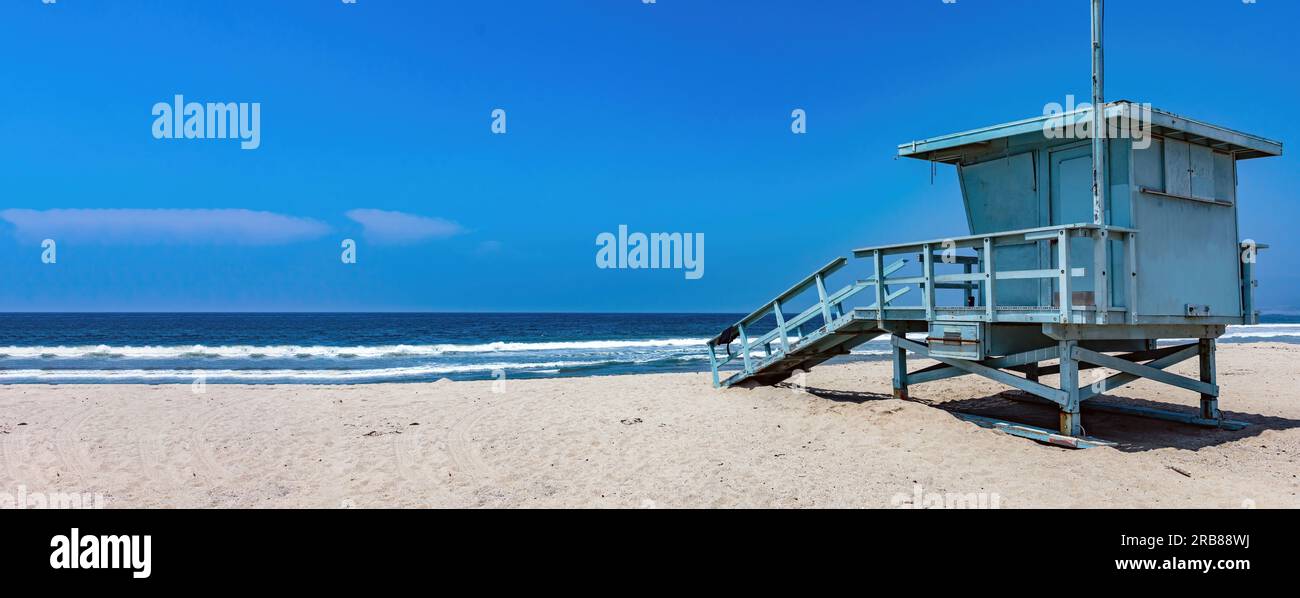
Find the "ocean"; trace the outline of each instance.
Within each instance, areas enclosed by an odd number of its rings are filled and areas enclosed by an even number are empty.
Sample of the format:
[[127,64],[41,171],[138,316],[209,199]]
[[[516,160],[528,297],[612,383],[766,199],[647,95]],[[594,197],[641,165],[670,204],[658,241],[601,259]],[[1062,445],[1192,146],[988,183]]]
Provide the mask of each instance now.
[[[201,379],[208,383],[270,384],[275,383],[343,384],[387,382],[424,382],[442,379],[471,380],[709,371],[705,341],[738,319],[742,314],[571,314],[361,313],[208,313],[52,314],[0,314],[0,383],[189,383]],[[1261,341],[1300,343],[1300,317],[1293,315],[1265,315],[1260,326],[1230,326],[1221,343]],[[888,355],[888,341],[878,338],[836,361],[883,359]]]

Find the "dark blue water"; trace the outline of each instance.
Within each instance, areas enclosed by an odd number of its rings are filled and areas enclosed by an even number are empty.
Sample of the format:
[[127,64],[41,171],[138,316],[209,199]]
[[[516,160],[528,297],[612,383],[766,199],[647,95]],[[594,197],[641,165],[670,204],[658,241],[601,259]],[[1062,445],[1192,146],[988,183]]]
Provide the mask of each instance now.
[[92,313],[87,314],[0,314],[0,346],[81,345],[234,345],[367,346],[507,342],[528,342],[711,337],[740,317],[735,314],[545,314],[388,313],[151,313],[108,314]]
[[[0,314],[0,383],[65,383],[90,382],[188,383],[200,378],[212,383],[353,383],[604,375],[651,372],[708,371],[704,342],[741,316],[735,314],[402,314]],[[1300,342],[1300,316],[1267,316],[1260,326],[1230,327],[1222,342],[1255,341]],[[849,359],[879,358],[887,354],[887,343],[880,341],[860,346]]]
[[0,382],[189,382],[201,376],[208,382],[267,383],[344,383],[476,379],[617,374],[652,371],[706,371],[705,340],[740,317],[729,314],[400,314],[0,314]]

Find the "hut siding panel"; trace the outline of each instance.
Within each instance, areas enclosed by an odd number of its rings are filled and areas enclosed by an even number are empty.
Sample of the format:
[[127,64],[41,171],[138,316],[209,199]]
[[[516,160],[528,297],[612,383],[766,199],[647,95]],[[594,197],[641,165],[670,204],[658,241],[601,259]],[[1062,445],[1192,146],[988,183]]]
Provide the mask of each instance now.
[[1237,255],[1233,207],[1150,195],[1139,195],[1136,206],[1141,251],[1138,255],[1139,289],[1139,313],[1145,316],[1183,316],[1187,304],[1210,305],[1210,316],[1240,316],[1240,295],[1237,288]]
[[[1052,225],[1092,222],[1092,166],[1090,146],[1084,145],[1050,152],[1051,172],[1051,203]],[[1070,259],[1072,266],[1084,268],[1092,273],[1093,248],[1089,240],[1076,238],[1071,240]],[[1073,290],[1080,292],[1093,292],[1093,281],[1090,275],[1072,281]],[[1052,267],[1059,267],[1054,258]],[[1055,285],[1052,292],[1057,293]]]
[[[1108,177],[1110,193],[1106,198],[1109,205],[1107,222],[1111,225],[1134,228],[1132,213],[1133,189],[1133,145],[1130,139],[1120,138],[1111,140],[1108,144],[1108,150],[1110,155]],[[1108,280],[1110,284],[1110,306],[1127,308],[1127,277],[1122,275],[1126,258],[1124,254],[1124,243],[1122,238],[1111,237],[1109,250],[1110,262]]]
[[1191,196],[1204,199],[1215,199],[1215,184],[1213,151],[1208,147],[1200,145],[1192,144],[1189,146],[1190,168],[1190,180]]
[[1180,140],[1166,139],[1164,145],[1164,164],[1165,192],[1176,195],[1187,196],[1191,194],[1190,159],[1189,144]]
[[1156,138],[1148,148],[1135,150],[1133,154],[1134,162],[1134,181],[1139,188],[1156,189],[1161,190],[1166,189],[1164,177],[1165,168],[1163,163],[1164,149],[1163,140]]
[[1214,198],[1236,203],[1234,174],[1234,162],[1231,155],[1220,152],[1214,152],[1213,156],[1214,164]]
[[[1032,228],[1039,226],[1039,219],[1034,152],[1025,152],[983,162],[962,166],[960,174],[972,234]],[[1038,305],[1039,282],[1032,280],[1016,280],[999,283],[996,294],[1001,305]],[[1000,268],[1032,270],[1040,267],[1037,247],[1033,245],[1022,245],[996,248],[994,258]]]

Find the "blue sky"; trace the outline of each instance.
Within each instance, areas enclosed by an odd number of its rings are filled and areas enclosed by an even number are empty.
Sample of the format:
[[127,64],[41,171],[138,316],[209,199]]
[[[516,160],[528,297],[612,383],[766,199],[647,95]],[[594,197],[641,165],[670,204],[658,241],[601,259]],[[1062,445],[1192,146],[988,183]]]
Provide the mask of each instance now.
[[[927,164],[894,158],[896,143],[1042,114],[1043,104],[1088,95],[1088,1],[958,0],[861,1],[581,0],[482,2],[281,0],[259,1],[7,0],[0,16],[0,211],[0,311],[384,311],[746,311],[818,266],[858,246],[964,234],[966,228],[954,171],[943,167],[932,185]],[[1281,0],[1154,0],[1108,3],[1107,93],[1285,142],[1300,139],[1293,112],[1300,85],[1295,70],[1300,3]],[[1241,234],[1272,245],[1259,261],[1261,306],[1300,307],[1300,249],[1295,240],[1300,170],[1290,155],[1240,164]],[[671,270],[603,270],[595,267],[596,237],[624,223],[632,230],[705,233],[707,273],[697,281]],[[260,148],[241,151],[238,141],[154,139],[152,106],[177,94],[196,102],[260,102]],[[43,227],[58,232],[57,264],[41,263]],[[807,135],[790,134],[790,111],[807,110]],[[507,110],[507,135],[491,134],[491,110]],[[340,242],[357,240],[357,264],[342,264]]]

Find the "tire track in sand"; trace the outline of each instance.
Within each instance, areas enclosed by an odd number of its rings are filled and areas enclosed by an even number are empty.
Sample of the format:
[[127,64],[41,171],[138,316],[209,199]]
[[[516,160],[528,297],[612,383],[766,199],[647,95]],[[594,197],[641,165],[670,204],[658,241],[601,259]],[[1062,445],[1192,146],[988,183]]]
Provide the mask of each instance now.
[[[138,432],[136,439],[138,456],[141,464],[141,473],[157,486],[163,489],[153,488],[154,493],[160,496],[168,496],[176,489],[182,487],[184,478],[181,470],[164,458],[166,452],[162,435],[153,429]],[[183,453],[192,453],[189,442],[183,442],[179,448]]]
[[77,479],[79,483],[85,486],[87,481],[88,472],[95,471],[96,467],[91,458],[85,442],[80,439],[80,429],[94,412],[101,410],[93,405],[79,409],[67,420],[57,427],[55,434],[55,449],[60,461]]
[[524,399],[522,395],[495,401],[490,401],[485,405],[475,405],[450,426],[447,433],[447,449],[455,468],[472,481],[481,483],[493,474],[493,470],[483,461],[477,445],[471,437],[472,430],[486,417],[499,411],[508,406],[514,406]]
[[[26,419],[33,424],[14,427],[9,433],[3,435],[3,443],[0,443],[0,456],[3,460],[6,473],[15,484],[24,484],[32,488],[49,486],[51,482],[38,464],[34,449],[37,448],[37,434],[31,430],[35,423],[46,421],[47,414],[51,409],[39,409],[35,412],[27,415]],[[48,448],[50,453],[58,456],[51,439],[41,442],[39,448]]]
[[249,396],[244,398],[234,399],[205,410],[193,417],[189,439],[189,445],[194,457],[195,468],[205,476],[211,476],[222,482],[228,481],[234,477],[220,462],[213,450],[213,445],[205,439],[205,433],[210,426],[219,420],[223,413],[252,402],[257,396]]

